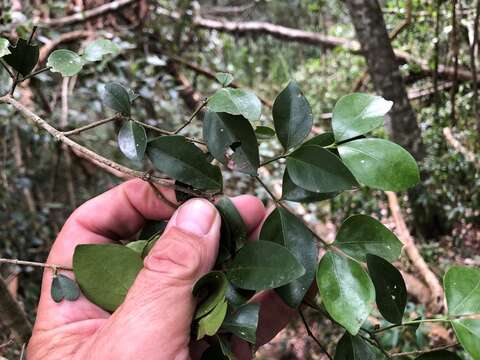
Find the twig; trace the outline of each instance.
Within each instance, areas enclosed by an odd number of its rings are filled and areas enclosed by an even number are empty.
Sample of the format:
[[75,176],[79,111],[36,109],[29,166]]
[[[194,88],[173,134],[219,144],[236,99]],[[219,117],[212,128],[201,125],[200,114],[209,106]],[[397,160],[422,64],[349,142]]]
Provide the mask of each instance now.
[[389,325],[385,327],[377,329],[372,331],[373,334],[377,334],[383,332],[399,327],[410,326],[425,323],[444,322],[448,322],[451,320],[447,318],[434,318],[432,319],[425,319],[415,320],[404,322],[400,324],[395,324]]
[[78,31],[73,31],[61,34],[57,37],[46,42],[44,46],[41,47],[40,51],[38,64],[40,65],[44,63],[51,52],[58,46],[63,43],[72,41],[83,38],[87,38],[93,35],[93,32],[84,30],[76,30]]
[[421,350],[406,352],[397,353],[393,353],[389,354],[390,357],[394,357],[413,356],[417,356],[428,353],[447,349],[458,346],[460,344],[458,343],[453,343],[455,344],[446,345],[434,348],[432,348],[425,350]]
[[413,266],[416,268],[431,292],[431,306],[433,310],[438,311],[443,307],[442,303],[444,296],[443,289],[438,279],[423,258],[415,244],[415,242],[408,229],[400,209],[397,196],[394,192],[386,191],[386,194],[388,198],[389,207],[393,218],[395,222],[396,230],[400,239],[403,243],[405,247],[405,251]]
[[[165,130],[142,122],[132,118],[131,120],[140,125],[144,127],[157,132],[163,135],[175,135],[175,133],[174,132]],[[206,143],[200,140],[198,140],[192,137],[188,137],[184,136],[185,139],[191,142],[196,143],[202,145],[206,145]]]
[[0,63],[5,69],[8,72],[9,76],[13,79],[11,80],[15,79],[15,75],[10,69],[3,58],[0,58]]
[[26,347],[26,343],[23,343],[20,355],[19,360],[24,360],[25,353]]
[[31,73],[16,82],[20,83],[35,76],[39,74],[50,70],[52,68],[50,67],[45,67]]
[[471,151],[469,150],[455,138],[450,128],[447,127],[443,129],[444,138],[445,137],[447,141],[452,147],[466,158],[466,160],[473,163],[477,169],[480,169],[480,161],[476,155]]
[[175,129],[174,134],[177,134],[191,123],[195,117],[206,105],[208,101],[208,100],[206,97],[192,114],[187,121],[176,130]]
[[0,258],[0,264],[4,263],[16,265],[31,266],[36,267],[49,268],[53,270],[59,269],[57,270],[73,271],[73,269],[72,268],[54,264],[43,263],[37,262],[26,261],[15,259]]
[[63,135],[67,136],[76,135],[86,130],[88,130],[96,127],[113,121],[118,120],[122,118],[122,115],[119,113],[110,117],[96,121],[92,123],[72,130],[63,132]]
[[[0,103],[10,104],[24,116],[29,121],[35,125],[46,131],[56,139],[71,148],[74,153],[88,160],[98,166],[110,172],[122,174],[124,178],[137,178],[144,179],[145,173],[141,171],[137,171],[117,163],[98,154],[74,141],[68,137],[62,132],[58,130],[20,103],[14,99],[9,94],[0,98]],[[211,194],[198,192],[182,186],[174,184],[172,181],[154,176],[150,176],[150,181],[168,188],[177,189],[188,194],[198,197],[211,198]]]
[[299,307],[298,311],[306,330],[308,335],[314,340],[321,350],[328,358],[328,359],[333,360],[333,358],[329,353],[327,350],[321,343],[314,335],[311,330],[307,322],[301,309]]
[[451,105],[451,118],[452,124],[457,124],[456,105],[456,98],[458,78],[459,56],[458,29],[457,12],[458,0],[452,0],[452,40],[453,62],[454,71],[453,76],[453,85],[451,89],[450,97]]
[[255,178],[265,190],[275,203],[276,204],[283,207],[283,204],[280,203],[280,201],[273,193],[269,188],[261,179],[258,175],[254,177]]
[[124,7],[131,4],[138,2],[140,0],[118,0],[105,3],[105,4],[92,9],[87,10],[83,12],[79,12],[68,16],[56,19],[50,19],[40,22],[39,21],[39,25],[50,28],[55,27],[60,27],[85,22],[94,18],[113,12],[120,10]]
[[271,158],[267,160],[266,160],[260,164],[260,167],[262,167],[278,160],[284,158],[288,156],[288,154],[282,154]]
[[10,338],[8,341],[2,344],[0,344],[0,350],[1,350],[6,347],[12,344],[13,344],[14,340],[14,338]]

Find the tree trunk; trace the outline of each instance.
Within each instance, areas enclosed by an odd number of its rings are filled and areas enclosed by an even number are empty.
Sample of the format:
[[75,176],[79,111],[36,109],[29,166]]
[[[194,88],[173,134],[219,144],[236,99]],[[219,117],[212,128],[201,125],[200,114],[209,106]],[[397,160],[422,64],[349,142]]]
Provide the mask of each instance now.
[[415,114],[408,99],[408,96],[389,37],[385,24],[380,6],[377,0],[347,0],[346,3],[363,53],[366,59],[369,74],[376,90],[385,98],[394,102],[393,108],[387,121],[387,128],[393,141],[406,148],[417,160],[421,160],[424,155],[420,129],[417,123]]

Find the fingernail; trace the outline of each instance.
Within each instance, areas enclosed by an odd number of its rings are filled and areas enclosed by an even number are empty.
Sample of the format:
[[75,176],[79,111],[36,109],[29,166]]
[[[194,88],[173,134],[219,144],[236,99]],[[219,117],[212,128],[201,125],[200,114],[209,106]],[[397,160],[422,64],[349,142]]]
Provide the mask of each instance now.
[[193,233],[198,236],[203,236],[209,233],[217,213],[215,207],[207,201],[202,199],[191,199],[180,207],[175,218],[175,226],[187,232]]

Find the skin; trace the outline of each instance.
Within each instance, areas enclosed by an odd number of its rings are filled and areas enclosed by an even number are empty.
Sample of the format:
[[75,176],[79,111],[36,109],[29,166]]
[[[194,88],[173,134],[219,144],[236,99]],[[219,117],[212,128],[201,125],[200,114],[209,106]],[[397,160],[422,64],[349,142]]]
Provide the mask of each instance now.
[[[114,243],[121,239],[132,239],[148,220],[169,220],[166,230],[144,261],[144,266],[128,293],[124,303],[111,315],[86,299],[83,295],[76,301],[55,303],[50,295],[52,271],[44,271],[40,301],[32,337],[28,346],[28,360],[83,359],[116,359],[198,359],[208,345],[204,341],[198,342],[190,340],[190,327],[196,304],[191,291],[196,280],[212,269],[217,255],[220,235],[220,216],[212,204],[202,199],[191,199],[175,210],[159,197],[148,183],[140,180],[130,180],[83,204],[68,219],[54,243],[48,258],[48,263],[71,267],[74,248],[79,244],[95,244]],[[250,301],[260,303],[260,318],[257,333],[257,346],[269,341],[284,327],[295,312],[283,303],[273,291],[264,291]],[[266,215],[266,211],[261,202],[253,196],[243,195],[232,199],[247,226],[251,240],[255,240]],[[252,356],[248,344],[238,339],[233,340],[233,349],[240,360],[248,359]],[[175,197],[173,190],[161,188],[162,195],[174,203]],[[70,278],[74,273],[64,272]]]

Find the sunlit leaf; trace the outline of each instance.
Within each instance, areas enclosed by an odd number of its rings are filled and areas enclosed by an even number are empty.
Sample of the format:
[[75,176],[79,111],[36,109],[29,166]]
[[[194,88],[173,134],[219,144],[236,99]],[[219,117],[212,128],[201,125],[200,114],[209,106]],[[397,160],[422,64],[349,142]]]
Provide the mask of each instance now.
[[241,115],[251,121],[255,121],[259,120],[261,113],[261,103],[257,96],[251,91],[242,89],[226,88],[222,88],[209,98],[208,103],[208,108],[214,112],[223,112],[235,115]]
[[216,80],[224,87],[228,86],[233,80],[234,79],[232,74],[223,72],[217,72],[215,75]]
[[375,297],[374,285],[368,275],[362,268],[360,264],[344,256],[331,252],[327,252],[321,260],[318,268],[316,278],[320,296],[327,311],[333,319],[346,329],[351,335],[356,335],[373,308]]
[[370,187],[383,190],[398,191],[404,190],[417,184],[420,179],[418,167],[413,157],[404,149],[400,146],[387,140],[370,138],[368,139],[358,139],[338,146],[338,148],[341,158],[356,178],[360,183]]
[[84,64],[83,59],[79,55],[72,51],[63,49],[52,51],[52,53],[49,55],[46,66],[51,67],[50,71],[55,72],[59,72],[62,76],[66,77],[75,75],[80,72]]
[[130,159],[135,160],[141,160],[143,159],[147,144],[147,136],[144,127],[131,120],[129,120],[124,122],[118,134],[118,144],[120,149],[125,156]]
[[0,38],[0,57],[2,57],[11,53],[9,49],[9,43],[8,39],[2,38]]
[[148,242],[147,240],[136,240],[138,241],[133,241],[125,245],[129,248],[140,254],[142,254]]
[[116,55],[120,50],[117,45],[115,45],[112,41],[105,39],[98,39],[86,45],[83,55],[83,58],[87,61],[93,62],[94,61],[98,61],[102,59],[104,55],[111,54]]
[[211,312],[206,315],[200,319],[198,323],[198,327],[197,340],[201,339],[205,336],[213,336],[218,331],[222,324],[224,320],[227,313],[227,302],[224,300],[216,304],[216,305]]
[[388,101],[381,97],[362,93],[353,93],[342,97],[335,105],[332,115],[332,127],[337,142],[344,141],[367,133],[374,129],[383,125],[384,119],[384,115],[390,110],[393,105],[393,101]]

